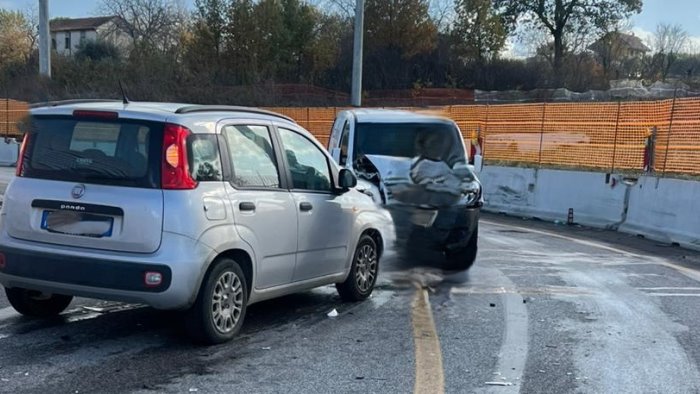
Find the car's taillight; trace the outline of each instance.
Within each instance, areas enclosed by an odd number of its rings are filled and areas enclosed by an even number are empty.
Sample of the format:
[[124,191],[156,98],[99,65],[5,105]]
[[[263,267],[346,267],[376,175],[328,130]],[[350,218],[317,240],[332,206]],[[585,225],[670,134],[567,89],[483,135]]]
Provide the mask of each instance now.
[[174,124],[166,124],[164,130],[163,143],[161,185],[163,189],[177,190],[192,189],[196,188],[197,183],[190,175],[186,144],[187,138],[192,132],[183,126]]
[[24,133],[23,139],[20,150],[16,165],[16,176],[23,177],[23,170],[24,158],[26,153],[27,145],[29,144],[31,136],[30,133]]

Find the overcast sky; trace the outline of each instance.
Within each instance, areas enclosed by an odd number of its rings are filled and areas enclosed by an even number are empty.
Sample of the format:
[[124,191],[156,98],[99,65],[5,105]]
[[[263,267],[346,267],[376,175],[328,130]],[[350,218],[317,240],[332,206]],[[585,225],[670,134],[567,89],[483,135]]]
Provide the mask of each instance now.
[[[657,24],[662,22],[681,25],[696,41],[700,43],[700,0],[644,0],[644,5],[642,13],[633,17],[632,21],[635,27],[635,33],[643,36],[654,31]],[[99,7],[100,1],[90,0],[50,0],[50,17],[82,17],[99,15]],[[0,8],[22,10],[27,9],[38,4],[38,0],[0,0]],[[182,0],[191,8],[195,0]]]

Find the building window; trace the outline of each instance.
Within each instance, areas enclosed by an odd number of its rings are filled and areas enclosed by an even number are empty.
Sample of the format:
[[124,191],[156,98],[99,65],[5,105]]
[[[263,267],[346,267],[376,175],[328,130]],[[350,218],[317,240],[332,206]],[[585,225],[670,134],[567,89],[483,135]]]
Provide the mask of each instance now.
[[86,37],[86,31],[81,31],[80,34],[80,43],[83,43],[85,41]]
[[57,49],[57,45],[56,38],[52,38],[52,39],[51,42],[52,40],[51,46],[52,44],[52,49],[55,50]]
[[65,36],[65,49],[69,51],[72,49],[71,42],[71,37],[70,32],[67,32]]

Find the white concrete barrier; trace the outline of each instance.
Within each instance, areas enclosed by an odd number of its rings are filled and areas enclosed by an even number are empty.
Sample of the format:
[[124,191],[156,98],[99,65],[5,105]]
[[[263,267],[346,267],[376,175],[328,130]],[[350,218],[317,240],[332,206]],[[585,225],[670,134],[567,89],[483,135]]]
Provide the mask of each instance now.
[[607,184],[605,174],[590,172],[508,167],[485,166],[479,177],[483,184],[487,211],[502,212],[547,220],[566,222],[568,217],[569,209],[573,209],[574,221],[580,224],[598,227],[614,227],[624,220],[626,187],[618,177],[611,177]]
[[0,138],[0,166],[12,166],[16,164],[18,157],[20,143],[14,138],[4,139],[6,138]]
[[484,166],[479,176],[484,188],[485,203],[484,210],[566,223],[569,207],[574,211],[574,222],[593,227],[613,229],[668,243],[676,243],[684,247],[700,250],[700,182],[667,178],[643,177],[636,179],[626,179],[619,175],[611,175],[607,181],[605,173],[493,166]]
[[663,242],[676,243],[684,247],[694,249],[700,249],[700,182],[668,178],[642,177],[634,188],[630,198],[627,219],[620,227],[620,231],[637,235],[643,235],[649,238]]

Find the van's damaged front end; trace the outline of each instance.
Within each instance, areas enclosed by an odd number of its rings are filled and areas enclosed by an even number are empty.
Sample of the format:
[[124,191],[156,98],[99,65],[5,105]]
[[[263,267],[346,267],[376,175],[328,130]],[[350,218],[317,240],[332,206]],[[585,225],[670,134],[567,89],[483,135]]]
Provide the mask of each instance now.
[[476,256],[479,214],[483,201],[481,184],[472,170],[466,163],[458,161],[451,168],[447,162],[420,157],[411,158],[375,155],[364,155],[355,162],[355,170],[361,181],[358,186],[388,210],[393,218],[397,241],[397,252],[408,257],[414,262],[416,258],[432,263],[439,263],[442,268],[453,270],[465,270],[471,266]]

